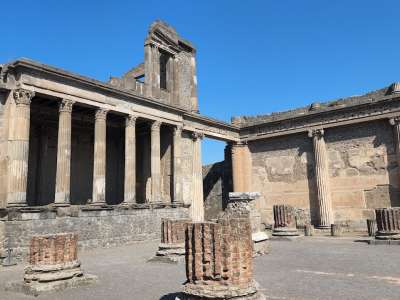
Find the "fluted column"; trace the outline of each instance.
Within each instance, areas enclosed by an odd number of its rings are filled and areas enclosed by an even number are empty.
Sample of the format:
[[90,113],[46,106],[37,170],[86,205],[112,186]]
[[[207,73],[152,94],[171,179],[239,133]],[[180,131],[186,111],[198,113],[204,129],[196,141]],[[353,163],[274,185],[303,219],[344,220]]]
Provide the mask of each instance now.
[[328,165],[328,161],[326,147],[324,139],[324,129],[315,129],[309,131],[308,135],[313,139],[314,154],[315,164],[315,173],[317,189],[318,200],[319,206],[319,227],[326,228],[330,228],[334,221],[332,206],[330,187],[329,180]]
[[192,202],[190,210],[190,215],[193,222],[200,222],[204,221],[204,215],[203,192],[203,188],[202,165],[201,142],[203,137],[203,133],[194,132],[192,136],[193,138],[193,173],[192,180],[193,184],[192,189]]
[[251,192],[251,169],[252,167],[250,151],[249,151],[247,143],[236,143],[231,145],[232,163],[232,168],[233,190],[235,192]]
[[59,110],[58,142],[57,151],[57,163],[56,180],[55,203],[57,205],[70,205],[70,177],[71,155],[71,117],[72,111],[73,101],[67,99],[63,99],[60,105]]
[[123,204],[130,204],[135,203],[136,195],[135,196],[136,190],[136,121],[137,117],[132,115],[126,116],[125,129],[125,170],[124,199]]
[[105,195],[106,171],[106,121],[108,110],[102,109],[98,109],[95,114],[95,124],[94,147],[93,186],[93,194],[92,205],[105,205],[106,203]]
[[27,192],[28,166],[29,144],[30,118],[30,103],[35,94],[34,92],[23,89],[17,89],[12,92],[14,103],[11,104],[11,111],[8,144],[8,158],[9,156],[8,170],[7,206],[27,206]]
[[178,126],[174,128],[173,143],[173,179],[174,189],[173,202],[177,203],[181,203],[183,202],[182,191],[183,186],[182,185],[181,162],[181,143],[182,127]]
[[151,177],[152,191],[152,195],[151,202],[161,202],[161,171],[160,140],[160,130],[161,122],[156,121],[151,124]]

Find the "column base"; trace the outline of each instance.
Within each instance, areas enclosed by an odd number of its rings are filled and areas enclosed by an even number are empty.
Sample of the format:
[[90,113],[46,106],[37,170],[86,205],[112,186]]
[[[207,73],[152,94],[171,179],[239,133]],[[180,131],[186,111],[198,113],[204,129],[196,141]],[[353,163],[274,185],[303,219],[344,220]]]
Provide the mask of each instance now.
[[7,206],[7,208],[22,208],[27,207],[29,206],[25,203],[8,203]]
[[318,229],[331,229],[331,225],[316,225],[315,228]]
[[51,205],[51,206],[56,207],[68,207],[72,205],[69,203],[54,203],[52,204]]
[[380,240],[400,240],[400,232],[396,231],[392,232],[388,232],[378,231],[376,234],[375,239]]
[[274,236],[284,236],[282,237],[289,236],[299,236],[299,233],[296,228],[282,227],[276,227],[278,228],[274,228],[272,234]]
[[94,206],[99,207],[107,206],[107,203],[105,202],[94,202],[90,203],[90,206]]

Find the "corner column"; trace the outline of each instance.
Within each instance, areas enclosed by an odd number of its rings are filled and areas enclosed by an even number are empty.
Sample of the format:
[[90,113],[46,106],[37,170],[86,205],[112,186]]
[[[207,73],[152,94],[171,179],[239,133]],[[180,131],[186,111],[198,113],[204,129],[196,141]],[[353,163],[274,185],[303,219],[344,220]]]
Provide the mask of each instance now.
[[313,143],[315,164],[314,163],[317,189],[318,200],[319,204],[319,223],[318,227],[325,228],[330,228],[334,221],[332,206],[330,187],[329,180],[328,165],[328,161],[326,147],[324,139],[324,129],[314,129],[308,131],[308,136],[313,139]]
[[[398,174],[400,179],[400,115],[399,117],[395,117],[390,119],[389,122],[393,127],[394,141],[394,146],[396,154],[396,159],[398,167]],[[397,183],[400,185],[400,182]]]
[[192,203],[190,209],[190,215],[193,222],[200,222],[204,221],[203,187],[202,166],[201,143],[203,137],[202,133],[195,132],[192,134],[193,142],[193,177],[192,183],[193,181],[192,192]]
[[124,200],[122,204],[130,204],[135,203],[136,181],[136,123],[137,117],[132,115],[126,116],[125,131],[125,173],[124,196]]
[[173,139],[173,177],[174,193],[173,202],[176,203],[181,203],[183,202],[182,191],[182,185],[181,162],[181,142],[182,130],[182,126],[178,126],[174,128]]
[[252,165],[250,151],[249,151],[247,143],[243,142],[239,142],[241,143],[236,143],[231,145],[232,163],[232,168],[233,190],[235,192],[251,192],[251,171]]
[[27,191],[28,169],[29,143],[30,119],[30,103],[35,94],[34,92],[23,89],[17,89],[12,92],[14,102],[11,107],[14,111],[10,121],[10,128],[8,142],[8,156],[9,156],[8,171],[7,206],[10,207],[27,206]]
[[160,130],[161,122],[157,121],[154,121],[151,126],[151,175],[152,193],[152,197],[151,202],[161,202],[161,168],[160,163],[161,165],[160,150]]
[[57,153],[57,163],[56,180],[55,203],[57,205],[70,205],[70,177],[71,155],[71,120],[73,101],[67,99],[63,99],[60,105],[59,110],[58,140]]
[[93,183],[93,194],[92,205],[105,205],[106,203],[105,195],[106,169],[106,121],[108,110],[102,109],[98,109],[95,114],[95,123],[94,146],[94,150]]

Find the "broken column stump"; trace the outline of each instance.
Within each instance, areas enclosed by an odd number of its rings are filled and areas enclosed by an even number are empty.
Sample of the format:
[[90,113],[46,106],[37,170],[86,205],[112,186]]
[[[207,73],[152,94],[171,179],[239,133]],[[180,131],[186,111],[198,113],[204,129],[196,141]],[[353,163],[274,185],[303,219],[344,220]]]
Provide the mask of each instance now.
[[314,234],[314,228],[312,224],[306,223],[304,227],[304,235],[307,236],[313,236]]
[[6,290],[20,292],[31,295],[37,295],[43,292],[58,290],[70,287],[75,287],[89,284],[95,281],[97,277],[92,275],[84,275],[80,262],[77,258],[77,251],[78,235],[73,233],[65,233],[61,234],[57,234],[33,237],[30,244],[29,265],[25,268],[25,272],[23,282],[11,282],[6,285]]
[[400,240],[400,207],[393,207],[391,208],[383,208],[375,209],[376,218],[377,230],[375,238],[379,240]]
[[186,271],[187,281],[184,285],[182,295],[176,298],[182,300],[221,299],[226,299],[259,300],[266,298],[260,291],[257,284],[253,279],[253,264],[252,249],[251,226],[249,220],[248,213],[241,215],[233,215],[228,212],[221,215],[216,223],[211,222],[195,223],[188,224],[186,231]]
[[255,200],[261,195],[256,192],[229,192],[229,201],[227,205],[227,210],[234,212],[236,211],[240,213],[242,211],[247,211],[249,215],[252,232],[253,248],[253,252],[254,256],[261,255],[269,253],[270,249],[269,237],[268,237],[267,233],[262,230],[261,219],[261,215],[257,209],[255,205]]
[[273,205],[274,222],[274,226],[272,234],[274,236],[288,237],[293,236],[298,236],[299,234],[296,227],[295,217],[294,216],[292,207],[287,205]]
[[340,224],[331,224],[331,236],[337,237],[342,236],[343,232],[343,226]]
[[179,262],[184,260],[185,254],[185,228],[187,223],[192,221],[189,219],[169,219],[163,218],[161,221],[161,242],[155,257],[151,258],[150,261],[173,262]]
[[374,237],[376,234],[377,229],[376,226],[377,226],[376,224],[376,220],[374,219],[367,219],[366,222],[367,222],[367,226],[368,234],[370,237]]

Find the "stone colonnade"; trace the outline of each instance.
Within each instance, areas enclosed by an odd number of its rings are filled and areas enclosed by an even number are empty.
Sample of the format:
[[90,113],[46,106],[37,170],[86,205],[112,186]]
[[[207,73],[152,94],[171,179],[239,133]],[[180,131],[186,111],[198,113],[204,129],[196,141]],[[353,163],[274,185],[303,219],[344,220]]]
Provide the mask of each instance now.
[[[17,89],[12,92],[12,102],[10,106],[10,120],[8,146],[10,159],[8,167],[7,206],[23,207],[27,205],[28,158],[29,150],[30,110],[30,103],[35,93],[24,89]],[[55,205],[64,206],[70,205],[71,159],[71,144],[72,110],[74,102],[68,99],[62,99],[59,108],[59,119],[57,153]],[[93,180],[92,205],[106,205],[106,141],[107,119],[108,110],[101,108],[97,108],[95,114]],[[125,123],[125,163],[124,194],[123,205],[136,204],[136,141],[135,130],[137,115],[127,115]],[[193,189],[191,215],[194,221],[202,221],[204,217],[203,206],[201,148],[202,134],[193,131]],[[152,122],[151,129],[151,178],[152,196],[149,201],[153,203],[161,202],[161,177],[160,128],[162,123],[157,120],[149,120]],[[172,157],[173,171],[173,203],[183,203],[183,191],[181,159],[182,149],[181,151],[182,126],[178,124],[175,128],[172,143],[173,153]]]

